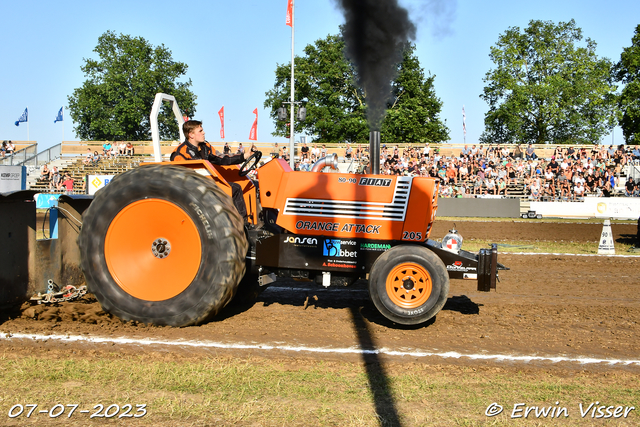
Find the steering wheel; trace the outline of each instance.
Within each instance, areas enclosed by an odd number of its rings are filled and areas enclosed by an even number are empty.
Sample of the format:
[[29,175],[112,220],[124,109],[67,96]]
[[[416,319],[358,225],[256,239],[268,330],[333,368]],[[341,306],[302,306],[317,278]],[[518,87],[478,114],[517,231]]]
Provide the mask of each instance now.
[[256,169],[259,161],[262,156],[262,151],[256,151],[248,157],[240,167],[238,174],[242,177],[246,176],[250,172]]

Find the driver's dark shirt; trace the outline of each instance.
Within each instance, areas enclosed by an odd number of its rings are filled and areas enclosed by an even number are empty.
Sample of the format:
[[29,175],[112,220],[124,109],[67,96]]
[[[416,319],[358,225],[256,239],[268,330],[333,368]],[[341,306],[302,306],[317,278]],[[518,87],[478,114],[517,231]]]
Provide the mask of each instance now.
[[196,146],[186,141],[185,141],[174,150],[170,157],[171,161],[178,160],[209,160],[212,164],[223,165],[241,164],[244,160],[244,154],[239,154],[231,156],[217,156],[211,146],[208,142],[201,143]]

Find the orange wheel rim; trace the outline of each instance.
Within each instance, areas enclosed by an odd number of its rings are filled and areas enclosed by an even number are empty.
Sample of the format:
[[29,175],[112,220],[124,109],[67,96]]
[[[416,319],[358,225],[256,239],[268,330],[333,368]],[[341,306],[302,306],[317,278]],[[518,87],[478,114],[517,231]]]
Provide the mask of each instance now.
[[387,293],[391,301],[396,305],[403,308],[410,309],[419,307],[425,303],[430,297],[432,290],[432,281],[429,273],[423,266],[413,263],[402,263],[393,268],[393,269],[387,277],[386,284]]
[[154,301],[163,301],[176,296],[182,292],[192,283],[200,267],[202,252],[200,235],[194,222],[182,208],[170,202],[159,199],[145,199],[130,204],[117,214],[108,228],[105,240],[105,258],[108,269],[115,282],[128,294],[141,300]]

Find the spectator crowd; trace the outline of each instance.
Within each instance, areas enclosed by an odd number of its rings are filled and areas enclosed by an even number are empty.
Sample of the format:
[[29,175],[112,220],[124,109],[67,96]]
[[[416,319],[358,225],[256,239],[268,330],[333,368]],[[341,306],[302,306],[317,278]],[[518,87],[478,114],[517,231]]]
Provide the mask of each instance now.
[[[627,165],[640,163],[640,146],[613,146],[596,145],[590,148],[563,145],[555,148],[550,158],[539,157],[533,145],[465,145],[458,155],[444,156],[437,147],[432,149],[428,143],[421,147],[405,147],[381,145],[380,174],[430,176],[440,180],[440,197],[528,196],[531,200],[568,201],[580,200],[586,195],[609,197],[618,192],[630,197],[640,197],[640,184],[629,178],[625,180],[624,171]],[[309,170],[316,160],[326,155],[326,146],[318,147],[314,144],[311,150],[304,143],[301,149],[301,161],[295,165],[297,170]],[[354,148],[347,144],[344,153],[345,161],[355,160],[364,165],[368,162],[368,147],[359,145]]]

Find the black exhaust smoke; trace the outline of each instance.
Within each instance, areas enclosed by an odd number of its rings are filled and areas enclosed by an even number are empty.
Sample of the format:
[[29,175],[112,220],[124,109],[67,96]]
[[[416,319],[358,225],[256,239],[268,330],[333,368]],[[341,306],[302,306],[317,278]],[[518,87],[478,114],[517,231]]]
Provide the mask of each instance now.
[[415,39],[416,28],[409,18],[409,12],[399,5],[397,0],[335,0],[343,10],[346,21],[343,30],[346,47],[345,56],[355,64],[358,75],[359,84],[364,89],[367,107],[367,118],[370,130],[378,131],[385,114],[387,103],[391,96],[391,83],[396,76],[397,65],[403,60],[403,51],[408,41]]

